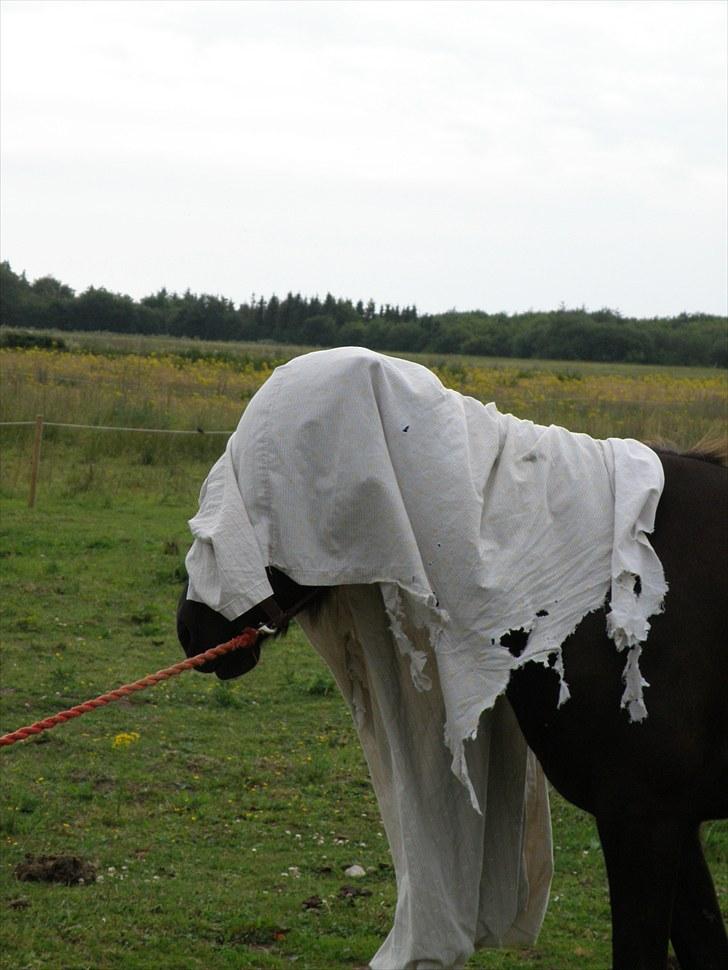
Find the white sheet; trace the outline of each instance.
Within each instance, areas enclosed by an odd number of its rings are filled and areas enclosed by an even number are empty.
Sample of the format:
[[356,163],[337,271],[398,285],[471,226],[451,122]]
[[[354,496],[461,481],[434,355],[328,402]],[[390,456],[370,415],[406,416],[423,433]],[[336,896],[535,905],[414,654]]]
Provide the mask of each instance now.
[[[366,626],[352,613],[365,672],[387,732],[395,712],[391,699],[406,689],[412,719],[420,716],[417,696],[439,705],[434,723],[443,730],[453,772],[470,795],[471,813],[493,810],[494,796],[466,754],[466,739],[482,744],[477,765],[490,749],[490,726],[480,724],[483,712],[494,711],[514,667],[531,660],[546,662],[553,653],[561,670],[560,646],[587,613],[612,600],[607,626],[617,648],[627,651],[623,704],[635,721],[646,715],[638,654],[666,590],[662,567],[648,540],[663,483],[662,467],[655,453],[634,440],[597,441],[555,426],[540,427],[444,388],[433,374],[419,365],[352,347],[304,355],[279,368],[254,397],[202,489],[199,513],[190,523],[195,540],[187,558],[191,597],[234,619],[271,593],[264,566],[276,566],[300,584],[339,587],[378,584],[388,618],[390,651],[408,660],[414,692],[404,687],[400,667],[389,690],[372,659]],[[391,823],[387,828],[395,860],[400,852],[398,911],[388,950],[371,966],[401,968],[380,960],[412,958],[411,967],[451,966],[441,952],[427,954],[430,964],[413,955],[435,909],[454,899],[451,888],[436,892],[413,878],[413,857],[402,855]],[[405,814],[427,833],[422,771],[430,764],[449,793],[440,757],[419,764],[413,742],[406,759],[382,774],[388,755],[381,733],[377,744],[363,741],[385,819],[395,792],[404,784]],[[312,637],[336,674],[341,662],[341,637],[330,624],[328,635]],[[515,659],[499,640],[516,628],[531,632],[525,650]],[[525,767],[521,768],[520,810],[511,811],[514,843],[523,841]],[[517,897],[523,886],[509,866],[503,871]],[[564,672],[561,701],[568,697],[568,671]],[[503,927],[483,938],[507,939]],[[418,907],[430,916],[419,923],[414,914]],[[532,922],[524,939],[538,931]]]
[[[450,756],[443,742],[444,704],[434,662],[430,690],[418,691],[409,674],[409,661],[396,647],[380,591],[376,586],[344,586],[337,589],[315,620],[304,614],[300,622],[312,643],[328,664],[350,708],[370,770],[395,867],[398,895],[393,928],[370,964],[372,970],[418,970],[461,967],[475,948],[530,944],[536,940],[546,911],[553,868],[548,794],[542,769],[527,747],[509,704],[503,697],[483,716],[477,739],[466,744],[466,761],[482,814],[473,809],[466,789],[449,769]],[[404,617],[403,628],[417,648],[433,659],[426,631],[418,631]]]

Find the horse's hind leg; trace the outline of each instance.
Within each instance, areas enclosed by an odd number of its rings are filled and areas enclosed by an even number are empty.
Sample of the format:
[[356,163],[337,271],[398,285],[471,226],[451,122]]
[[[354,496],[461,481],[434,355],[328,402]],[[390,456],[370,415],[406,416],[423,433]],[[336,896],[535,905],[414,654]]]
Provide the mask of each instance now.
[[611,814],[607,816],[596,816],[607,868],[612,916],[613,970],[666,970],[671,919],[685,825],[675,819],[650,817],[642,818]]
[[682,970],[728,970],[728,941],[712,879],[704,857],[697,826],[685,838],[679,864],[677,889],[673,911],[671,940]]

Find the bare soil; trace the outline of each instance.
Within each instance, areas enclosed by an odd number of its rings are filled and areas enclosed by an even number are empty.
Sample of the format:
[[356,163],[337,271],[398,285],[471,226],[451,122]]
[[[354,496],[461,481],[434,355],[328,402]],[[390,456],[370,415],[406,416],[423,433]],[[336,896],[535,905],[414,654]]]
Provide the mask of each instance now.
[[96,866],[78,856],[54,855],[47,855],[35,856],[31,854],[26,854],[25,860],[15,867],[15,875],[18,880],[23,881],[52,882],[67,885],[73,885],[96,882]]

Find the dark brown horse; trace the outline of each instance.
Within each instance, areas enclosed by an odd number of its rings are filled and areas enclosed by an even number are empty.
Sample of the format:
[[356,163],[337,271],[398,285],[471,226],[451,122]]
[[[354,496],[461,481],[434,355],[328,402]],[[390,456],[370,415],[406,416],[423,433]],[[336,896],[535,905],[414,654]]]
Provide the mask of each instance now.
[[[554,670],[529,662],[512,674],[507,694],[525,737],[553,785],[567,799],[595,816],[607,865],[612,913],[614,970],[665,970],[670,939],[683,970],[728,970],[728,943],[711,876],[703,856],[698,829],[703,820],[728,817],[728,647],[725,634],[727,600],[725,555],[728,548],[728,476],[724,454],[676,454],[658,450],[666,474],[652,543],[662,562],[669,585],[664,613],[655,617],[640,666],[649,686],[646,695],[648,718],[632,724],[620,706],[623,661],[606,635],[603,614],[588,615],[563,646],[564,664],[572,698],[558,709],[559,680]],[[178,612],[179,638],[188,656],[226,640],[249,625],[270,620],[270,603],[230,622],[206,606],[186,600],[183,593]],[[293,614],[310,592],[273,569],[269,574],[279,609]],[[237,652],[223,658],[214,669],[221,679],[240,675],[256,664],[259,652]],[[515,654],[523,647],[524,634],[514,632],[508,645]]]

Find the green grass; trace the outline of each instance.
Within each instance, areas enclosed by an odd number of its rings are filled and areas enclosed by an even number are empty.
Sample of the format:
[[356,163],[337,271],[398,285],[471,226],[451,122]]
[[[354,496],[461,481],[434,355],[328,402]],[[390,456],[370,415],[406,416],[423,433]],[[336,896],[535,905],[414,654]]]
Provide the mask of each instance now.
[[[286,967],[335,968],[365,965],[390,927],[395,899],[394,877],[366,769],[348,714],[326,670],[296,630],[286,641],[270,646],[252,675],[230,684],[190,673],[4,750],[0,809],[2,944],[7,967],[20,968],[278,968]],[[3,658],[1,731],[9,731],[173,662],[179,658],[173,619],[187,537],[185,503],[119,496],[110,504],[90,494],[74,500],[48,499],[32,513],[20,500],[6,501],[3,513]],[[557,868],[550,908],[539,945],[526,951],[486,951],[473,957],[468,967],[586,969],[609,965],[608,905],[603,865],[593,821],[555,796],[553,813]],[[77,854],[96,863],[103,880],[75,887],[17,882],[13,868],[28,854]],[[728,832],[723,824],[708,829],[708,852],[724,901],[728,890]],[[357,861],[370,871],[363,884],[373,895],[350,900],[340,897],[344,867]],[[137,731],[137,742],[114,748],[116,735]],[[323,900],[321,909],[305,910],[302,902],[315,894]]]
[[[3,780],[0,792],[0,945],[8,970],[143,970],[157,966],[170,970],[263,970],[290,967],[330,970],[364,966],[391,927],[396,894],[390,859],[363,757],[346,709],[322,663],[295,628],[286,641],[269,646],[254,673],[228,685],[192,672],[0,752]],[[189,536],[185,520],[196,510],[197,491],[224,440],[207,437],[132,439],[47,428],[36,509],[26,508],[31,433],[11,429],[2,431],[0,570],[1,677],[0,732],[10,731],[181,659],[173,626]],[[553,814],[556,869],[550,906],[538,946],[522,951],[486,951],[473,957],[467,967],[500,970],[601,970],[610,964],[608,901],[602,856],[591,819],[554,795]],[[26,854],[77,854],[95,863],[103,880],[73,887],[19,882],[13,872]],[[696,424],[700,400],[678,398],[686,373],[674,372],[676,403],[669,416],[686,442],[714,420],[715,393]],[[707,853],[724,906],[728,910],[728,828],[717,822],[706,828]],[[343,868],[356,862],[369,870],[361,884],[372,896],[342,898]],[[578,364],[551,381],[568,398]],[[6,398],[4,419],[26,418],[12,394]],[[563,407],[544,379],[544,410]],[[140,737],[128,746],[113,746],[117,735],[134,732]],[[640,409],[630,408],[631,434],[642,430]],[[618,402],[605,404],[604,424],[614,421]],[[316,894],[322,907],[305,910],[303,902]],[[598,425],[585,406],[579,420]],[[85,386],[79,409],[94,392]],[[202,388],[199,408],[207,422]]]

